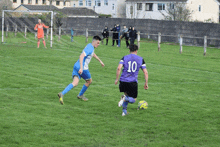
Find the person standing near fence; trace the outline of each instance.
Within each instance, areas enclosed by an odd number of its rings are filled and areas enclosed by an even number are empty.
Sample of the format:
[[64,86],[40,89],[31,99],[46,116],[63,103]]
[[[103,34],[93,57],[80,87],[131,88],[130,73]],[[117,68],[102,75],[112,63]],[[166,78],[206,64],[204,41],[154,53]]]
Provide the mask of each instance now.
[[40,43],[40,39],[42,39],[44,46],[46,49],[46,44],[44,38],[44,32],[43,28],[49,28],[49,26],[44,25],[41,21],[41,19],[38,19],[38,24],[35,25],[34,30],[37,30],[37,36],[38,40],[37,44],[37,48],[39,48]]
[[130,43],[130,44],[134,44],[135,40],[137,37],[137,32],[133,26],[132,29],[129,33]]
[[122,31],[122,35],[121,35],[120,39],[123,39],[125,36],[126,46],[128,49],[129,47],[129,41],[128,43],[129,36],[128,27],[127,29],[125,24],[124,27]]
[[103,42],[104,40],[105,38],[106,40],[106,45],[108,45],[109,31],[107,26],[105,26],[105,28],[102,33],[103,37]]
[[114,28],[111,29],[111,30],[113,33],[113,42],[112,46],[114,46],[115,41],[115,39],[118,46],[118,37],[117,26],[115,24]]

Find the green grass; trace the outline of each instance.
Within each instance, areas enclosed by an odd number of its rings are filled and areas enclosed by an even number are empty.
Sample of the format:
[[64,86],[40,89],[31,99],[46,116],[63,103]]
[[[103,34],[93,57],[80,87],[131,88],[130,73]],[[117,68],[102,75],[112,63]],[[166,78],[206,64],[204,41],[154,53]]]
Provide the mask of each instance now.
[[116,69],[121,58],[129,52],[125,47],[125,41],[122,42],[122,47],[118,48],[111,46],[111,40],[108,46],[104,45],[100,45],[95,51],[105,64],[104,68],[93,58],[90,64],[90,71],[94,81],[85,94],[89,99],[87,103],[76,98],[76,97],[85,81],[81,80],[78,86],[65,95],[64,100],[64,105],[60,105],[57,95],[57,93],[61,91],[71,82],[72,67],[86,44],[84,37],[74,37],[75,42],[70,43],[70,36],[63,36],[59,43],[56,36],[54,39],[53,49],[49,48],[49,41],[47,41],[48,49],[44,49],[41,41],[40,49],[36,48],[37,44],[35,39],[24,39],[21,35],[16,37],[12,36],[4,39],[6,43],[0,45],[0,63],[1,67],[0,74],[1,75],[0,82],[1,101],[0,110],[0,146],[74,146],[105,147],[115,146],[119,147],[138,146],[163,147],[213,147],[220,146],[220,114],[220,49],[207,48],[207,55],[203,57],[203,48],[199,47],[193,47],[183,46],[183,54],[179,54],[179,46],[173,45],[161,44],[161,51],[157,52],[157,43],[142,42],[138,54],[142,56],[145,60],[149,74],[149,89],[144,91],[144,74],[140,71],[139,77],[139,93],[137,101],[144,100],[148,102],[149,106],[148,110],[137,110],[137,103],[128,105],[129,116],[121,117],[122,109],[116,106],[122,93],[119,93],[118,85],[114,85]]

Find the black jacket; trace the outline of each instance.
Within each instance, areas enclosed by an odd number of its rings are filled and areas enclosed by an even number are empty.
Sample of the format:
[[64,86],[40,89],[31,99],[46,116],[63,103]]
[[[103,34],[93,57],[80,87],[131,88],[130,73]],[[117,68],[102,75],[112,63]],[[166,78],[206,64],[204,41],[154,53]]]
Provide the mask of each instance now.
[[113,31],[113,39],[118,39],[118,33],[116,27],[115,27],[112,29],[110,30]]
[[102,34],[104,38],[108,38],[109,36],[109,32],[108,28],[106,29],[104,29],[102,33]]
[[136,39],[137,37],[137,31],[135,30],[131,30],[129,33],[129,38]]

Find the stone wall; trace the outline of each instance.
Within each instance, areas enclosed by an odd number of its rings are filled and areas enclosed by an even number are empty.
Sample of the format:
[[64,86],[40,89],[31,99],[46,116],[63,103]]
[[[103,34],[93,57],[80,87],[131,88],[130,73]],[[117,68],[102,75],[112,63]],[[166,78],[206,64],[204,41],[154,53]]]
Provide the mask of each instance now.
[[[188,45],[203,46],[204,42],[203,36],[207,36],[209,38],[220,38],[220,25],[218,24],[211,23],[189,22],[167,21],[162,20],[140,19],[134,19],[112,18],[87,18],[81,17],[83,18],[62,18],[62,24],[63,22],[62,28],[65,28],[66,33],[70,34],[70,29],[73,28],[76,35],[85,35],[86,28],[89,28],[89,36],[97,35],[101,35],[101,32],[104,28],[104,26],[108,26],[109,29],[113,27],[116,24],[120,24],[122,29],[123,25],[130,26],[134,26],[136,30],[141,32],[141,38],[145,38],[150,37],[150,39],[157,40],[157,35],[160,31],[162,35],[162,42],[173,42],[178,43],[179,39],[178,38],[179,35],[183,35],[183,44]],[[21,21],[30,26],[28,27],[32,29],[35,23],[36,25],[37,20],[26,20],[20,17],[19,22],[17,19],[13,18],[15,22],[21,25]],[[213,46],[220,47],[220,40],[214,40],[208,39],[208,45]],[[146,34],[155,34],[149,36]],[[0,17],[0,21],[2,20]]]

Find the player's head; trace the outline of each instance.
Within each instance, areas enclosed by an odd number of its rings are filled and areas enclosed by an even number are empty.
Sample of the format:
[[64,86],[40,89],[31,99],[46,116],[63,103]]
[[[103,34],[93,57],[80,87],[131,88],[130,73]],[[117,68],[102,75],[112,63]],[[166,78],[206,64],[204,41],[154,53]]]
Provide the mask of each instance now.
[[138,46],[134,44],[130,44],[132,45],[129,45],[130,52],[134,52],[138,50]]
[[126,28],[126,25],[124,25],[124,28]]
[[101,39],[99,36],[94,36],[92,40],[92,45],[96,48],[99,46]]
[[41,23],[41,19],[38,19],[38,23]]

